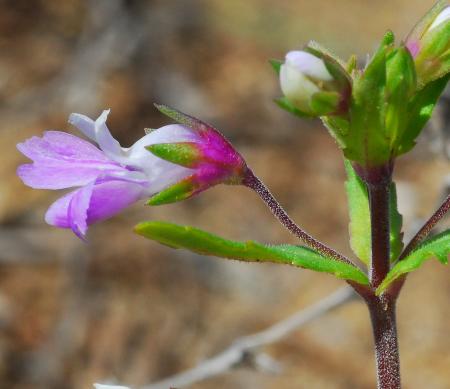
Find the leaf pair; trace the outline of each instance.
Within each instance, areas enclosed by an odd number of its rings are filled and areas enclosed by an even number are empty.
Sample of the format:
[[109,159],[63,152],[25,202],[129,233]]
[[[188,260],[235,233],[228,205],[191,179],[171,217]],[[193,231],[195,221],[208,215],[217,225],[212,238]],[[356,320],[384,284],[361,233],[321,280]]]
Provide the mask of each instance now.
[[[447,264],[450,251],[450,229],[436,236],[425,241],[417,248],[405,258],[395,263],[401,252],[403,247],[401,227],[402,229],[402,217],[397,209],[397,204],[395,184],[392,184],[390,192],[390,243],[391,249],[390,258],[394,265],[376,291],[376,294],[380,294],[384,291],[397,279],[401,276],[417,269],[427,260],[435,257],[443,264]],[[368,193],[365,185],[355,172],[349,161],[345,161],[348,178],[346,184],[346,189],[349,203],[350,223],[349,227],[350,233],[350,243],[352,249],[359,259],[367,265],[369,265],[371,260],[371,231],[369,205]]]
[[[350,244],[353,251],[360,260],[367,265],[371,262],[371,228],[369,204],[368,192],[365,184],[359,177],[354,170],[350,162],[345,159],[345,165],[347,173],[346,189],[348,201],[350,220],[349,230],[350,234]],[[395,261],[398,257],[403,247],[401,227],[402,229],[402,217],[397,208],[397,203],[396,188],[393,182],[390,189],[390,202],[389,206],[390,212],[390,244],[391,250],[390,257],[391,261]]]

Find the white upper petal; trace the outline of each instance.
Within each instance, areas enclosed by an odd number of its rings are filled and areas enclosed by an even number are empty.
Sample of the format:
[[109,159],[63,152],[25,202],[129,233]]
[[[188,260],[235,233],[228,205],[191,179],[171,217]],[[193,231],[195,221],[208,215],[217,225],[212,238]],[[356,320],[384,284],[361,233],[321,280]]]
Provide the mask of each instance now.
[[141,169],[147,175],[149,182],[149,195],[156,193],[172,184],[177,182],[184,178],[193,174],[194,170],[180,166],[164,160],[154,155],[144,147],[155,144],[185,142],[199,142],[200,138],[198,134],[190,128],[176,124],[171,124],[154,130],[147,134],[126,151],[128,165]]
[[327,69],[322,59],[319,58],[307,52],[303,51],[289,51],[286,56],[286,63],[294,68],[298,71],[309,77],[324,81],[332,81],[333,77],[332,76]]
[[146,171],[151,171],[156,161],[161,161],[161,159],[150,153],[145,147],[155,144],[185,142],[199,142],[200,138],[198,134],[190,128],[176,124],[171,124],[152,131],[136,142],[133,146],[126,150],[126,154],[129,165],[142,168]]
[[121,162],[121,158],[123,154],[123,151],[119,143],[111,134],[106,124],[107,118],[111,110],[104,110],[95,122],[95,132],[96,140],[99,146],[104,152],[107,156],[116,161]]
[[450,19],[450,6],[448,6],[438,15],[431,25],[428,30],[429,31],[438,26],[446,21]]
[[93,120],[86,116],[81,114],[76,113],[72,113],[69,117],[69,118],[68,122],[79,130],[86,136],[91,139],[91,140],[96,141],[95,129],[95,123]]
[[[106,124],[106,121],[110,110],[104,110],[95,122],[84,115],[74,113],[70,115],[69,122],[76,127],[84,134],[97,143],[106,156],[119,163],[125,166],[135,168],[136,172],[128,171],[123,174],[128,180],[133,177],[138,181],[146,180],[148,183],[148,195],[153,194],[182,179],[194,173],[194,170],[183,167],[164,160],[152,154],[145,147],[153,144],[187,142],[201,142],[200,136],[190,128],[177,124],[168,125],[152,131],[140,139],[129,148],[122,148],[117,140],[113,138]],[[118,178],[121,173],[117,173]]]
[[115,161],[123,164],[127,164],[124,158],[124,152],[119,143],[111,134],[106,124],[106,121],[110,110],[104,110],[100,116],[95,121],[84,115],[76,113],[72,113],[69,117],[69,123],[73,125],[85,135],[89,138],[97,143],[102,151],[110,158]]

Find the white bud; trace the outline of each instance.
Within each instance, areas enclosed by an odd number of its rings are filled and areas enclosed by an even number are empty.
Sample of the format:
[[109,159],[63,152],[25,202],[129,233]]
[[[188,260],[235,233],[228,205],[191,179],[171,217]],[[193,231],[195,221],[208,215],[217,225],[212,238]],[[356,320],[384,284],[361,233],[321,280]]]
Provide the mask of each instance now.
[[433,22],[428,29],[428,31],[430,31],[450,19],[450,6],[447,7],[441,11]]
[[305,51],[291,51],[286,56],[285,62],[280,69],[280,82],[283,93],[288,100],[296,107],[304,112],[310,113],[311,109],[309,104],[312,96],[316,93],[321,91],[324,83],[330,82],[334,81],[333,77],[327,69],[323,60]]

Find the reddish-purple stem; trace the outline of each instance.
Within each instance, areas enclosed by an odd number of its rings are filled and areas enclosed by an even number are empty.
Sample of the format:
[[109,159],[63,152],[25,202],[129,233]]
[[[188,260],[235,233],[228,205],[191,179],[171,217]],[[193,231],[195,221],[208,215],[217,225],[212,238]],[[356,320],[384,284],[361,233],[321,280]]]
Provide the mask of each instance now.
[[389,215],[389,198],[390,182],[378,184],[368,184],[367,186],[369,197],[369,203],[371,219],[371,229],[372,257],[370,271],[370,277],[371,283],[374,288],[378,287],[386,276],[390,269],[390,238]]
[[401,389],[400,376],[400,367],[398,345],[397,336],[395,298],[385,295],[386,296],[376,297],[367,300],[369,310],[371,319],[374,338],[377,373],[377,389]]
[[[372,168],[355,167],[360,176],[366,184],[369,196],[369,205],[370,211],[372,256],[370,268],[370,279],[372,288],[375,289],[383,281],[390,269],[390,214],[389,210],[390,202],[390,192],[393,163],[389,163],[380,167]],[[400,368],[396,326],[395,305],[399,290],[395,294],[387,293],[377,296],[373,293],[365,298],[369,309],[374,337],[377,374],[378,389],[400,389]]]
[[355,266],[349,259],[317,240],[307,233],[294,222],[274,197],[269,190],[259,178],[254,175],[252,171],[249,168],[246,175],[243,184],[256,192],[269,208],[283,226],[300,239],[309,247],[319,252],[325,256],[330,257],[336,260]]
[[422,227],[411,240],[403,251],[399,258],[399,261],[403,259],[411,253],[428,235],[435,226],[446,214],[450,209],[450,195],[448,195],[444,202]]

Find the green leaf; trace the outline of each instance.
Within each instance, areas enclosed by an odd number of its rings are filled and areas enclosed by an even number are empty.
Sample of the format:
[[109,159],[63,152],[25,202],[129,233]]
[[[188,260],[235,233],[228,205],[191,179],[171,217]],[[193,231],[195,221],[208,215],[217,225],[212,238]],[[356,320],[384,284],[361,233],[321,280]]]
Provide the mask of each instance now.
[[[347,173],[346,189],[349,207],[350,225],[349,223],[350,239],[350,244],[353,251],[358,258],[367,265],[371,259],[371,231],[370,216],[368,192],[365,184],[356,173],[348,160],[344,160]],[[390,257],[391,261],[395,261],[398,257],[403,247],[402,235],[402,215],[398,212],[397,203],[396,188],[393,182],[390,189],[390,202],[389,206],[390,216]]]
[[408,49],[404,47],[400,47],[389,53],[387,61],[386,86],[386,101],[387,103],[385,116],[386,137],[390,139],[390,149],[397,149],[398,142],[401,141],[403,134],[407,128],[407,122],[409,118],[408,104],[404,103],[410,100],[416,90],[416,77],[414,61]]
[[368,284],[367,276],[357,267],[325,257],[308,248],[291,245],[265,245],[252,241],[243,242],[227,240],[217,236],[189,226],[182,226],[170,223],[157,221],[139,223],[135,228],[135,232],[145,237],[173,248],[180,248],[189,250],[195,253],[245,261],[272,262],[291,265],[317,271],[333,274],[339,278],[350,280],[366,285]]
[[357,62],[358,60],[356,55],[354,54],[352,54],[348,60],[345,66],[345,68],[349,74],[352,74],[357,68]]
[[281,108],[299,117],[304,118],[310,118],[313,116],[305,112],[301,111],[291,104],[287,98],[285,97],[279,97],[281,98],[277,98],[274,100],[277,105]]
[[278,76],[280,73],[280,69],[283,64],[283,62],[279,60],[275,59],[270,59],[269,62],[272,67]]
[[377,295],[381,294],[392,282],[402,275],[418,269],[425,261],[432,258],[436,258],[443,264],[448,264],[448,257],[450,253],[450,230],[447,230],[442,233],[430,239],[425,241],[415,250],[405,258],[397,263],[389,272],[386,277],[376,290]]
[[367,189],[365,185],[355,172],[351,164],[348,160],[344,160],[348,178],[345,184],[347,194],[350,220],[349,228],[350,236],[350,244],[353,251],[358,258],[367,265],[371,259],[371,231],[369,205],[368,194]]
[[402,215],[398,212],[397,199],[397,195],[395,183],[392,183],[390,190],[390,202],[389,206],[390,218],[390,259],[393,263],[399,256],[403,248],[403,240],[402,225],[403,219]]
[[446,76],[427,84],[424,88],[417,92],[408,105],[408,122],[402,139],[399,143],[399,147],[396,153],[398,155],[405,153],[412,149],[415,144],[415,140],[423,128],[430,118],[439,98],[446,86],[449,79],[450,75],[446,75]]

